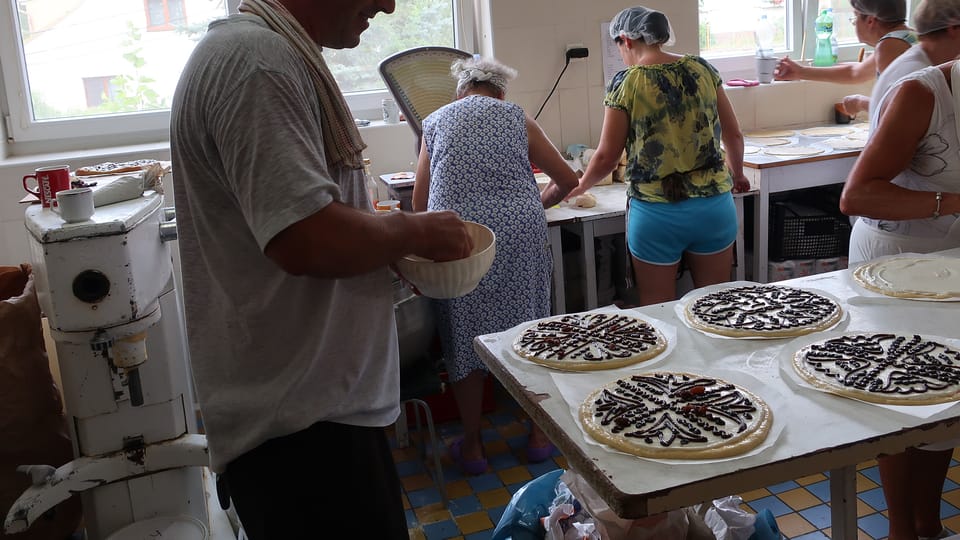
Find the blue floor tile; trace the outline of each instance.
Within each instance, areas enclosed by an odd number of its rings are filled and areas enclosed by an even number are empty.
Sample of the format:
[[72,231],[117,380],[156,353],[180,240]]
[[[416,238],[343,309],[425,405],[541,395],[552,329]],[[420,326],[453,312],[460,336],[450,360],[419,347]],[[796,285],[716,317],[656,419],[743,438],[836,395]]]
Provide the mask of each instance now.
[[829,540],[831,539],[820,531],[814,531],[794,538],[791,540]]
[[886,517],[879,513],[875,513],[857,519],[858,527],[875,539],[878,539],[887,537],[889,532],[889,522]]
[[859,472],[877,484],[881,484],[879,468],[878,466],[872,466],[857,472]]
[[506,508],[506,505],[498,506],[487,509],[487,513],[492,523],[496,526],[499,522]]
[[487,491],[498,488],[503,487],[503,483],[497,475],[493,473],[488,473],[478,476],[468,477],[467,481],[475,493],[480,492]]
[[775,496],[767,496],[746,503],[758,513],[764,509],[768,509],[776,517],[794,512],[791,508]]
[[488,457],[488,463],[495,471],[504,470],[513,467],[519,466],[521,464],[518,458],[512,453],[504,453]]
[[408,528],[413,528],[419,526],[419,522],[413,509],[406,509],[405,512],[406,520]]
[[519,436],[511,437],[506,439],[508,447],[514,450],[522,449],[526,447],[528,436],[526,435],[521,435]]
[[447,507],[453,516],[460,516],[471,513],[477,512],[482,510],[482,506],[478,498],[474,494],[450,500]]
[[477,532],[464,536],[465,540],[490,540],[492,537],[493,529],[489,529],[482,531]]
[[859,493],[858,494],[858,498],[880,513],[888,508],[881,488],[880,487],[872,489]]
[[941,500],[940,513],[941,519],[949,518],[960,514],[960,509],[958,509],[952,505],[945,501]]
[[948,479],[945,480],[943,491],[946,492],[951,491],[957,489],[960,485],[953,481],[948,478]]
[[459,529],[456,523],[451,520],[443,521],[424,525],[423,530],[427,540],[438,540],[456,537],[460,535]]
[[401,478],[426,472],[426,469],[423,463],[418,458],[413,460],[400,462],[396,463],[397,473]]
[[500,434],[496,429],[493,428],[481,429],[481,440],[484,442],[488,442],[495,441],[503,439]]
[[806,486],[806,489],[823,502],[830,502],[830,491],[829,480],[825,480]]
[[515,494],[518,490],[525,486],[527,482],[518,482],[520,483],[509,484],[505,487],[511,495]]
[[532,464],[528,464],[527,467],[528,470],[534,478],[536,478],[551,471],[558,469],[557,464],[552,460],[548,460],[542,463]]
[[777,494],[785,492],[799,487],[801,486],[794,481],[789,481],[769,486],[766,489],[772,493]]
[[825,504],[815,506],[797,512],[805,519],[818,529],[824,529],[831,526],[831,510],[829,506]]
[[441,497],[439,491],[434,487],[408,492],[407,495],[410,506],[414,508],[418,508],[430,504],[436,503],[441,501]]

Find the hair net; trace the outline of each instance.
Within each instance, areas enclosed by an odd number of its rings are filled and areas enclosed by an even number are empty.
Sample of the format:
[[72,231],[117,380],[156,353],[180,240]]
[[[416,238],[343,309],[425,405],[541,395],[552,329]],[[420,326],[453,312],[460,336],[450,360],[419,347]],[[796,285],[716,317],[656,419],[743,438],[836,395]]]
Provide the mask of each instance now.
[[916,8],[914,15],[914,25],[918,34],[923,35],[954,26],[960,26],[960,0],[922,0]]
[[611,21],[609,28],[610,37],[614,39],[621,36],[634,40],[640,40],[649,45],[663,44],[671,47],[675,42],[674,34],[667,18],[663,13],[640,6],[623,9]]
[[492,58],[485,58],[475,54],[472,58],[457,60],[452,64],[451,73],[457,80],[457,95],[462,95],[472,84],[481,83],[487,83],[497,88],[502,92],[506,94],[507,83],[516,77],[517,71],[511,67],[507,66]]
[[875,17],[883,22],[894,23],[902,22],[906,20],[906,0],[850,0],[851,7],[858,12]]

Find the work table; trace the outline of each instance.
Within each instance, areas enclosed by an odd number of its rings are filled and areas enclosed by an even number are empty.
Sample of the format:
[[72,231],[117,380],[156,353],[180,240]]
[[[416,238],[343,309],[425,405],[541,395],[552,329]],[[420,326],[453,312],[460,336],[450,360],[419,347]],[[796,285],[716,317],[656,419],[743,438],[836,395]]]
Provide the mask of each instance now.
[[[527,362],[512,351],[512,343],[525,324],[509,330],[475,338],[474,347],[492,372],[566,456],[571,468],[581,474],[620,517],[633,518],[650,515],[824,471],[830,470],[835,538],[856,538],[855,493],[854,487],[855,465],[884,453],[897,453],[908,447],[955,438],[960,428],[960,404],[949,404],[922,413],[860,402],[801,387],[780,369],[801,341],[825,336],[826,332],[795,339],[742,340],[711,337],[686,326],[678,309],[680,301],[628,310],[664,329],[672,348],[652,362],[614,370],[580,373],[555,371]],[[726,378],[743,385],[771,403],[775,421],[772,444],[753,453],[731,459],[682,463],[643,459],[612,451],[587,440],[575,415],[569,387],[595,387],[628,373],[660,370],[682,371]],[[958,302],[921,302],[882,297],[859,288],[852,280],[847,269],[783,282],[788,285],[818,290],[838,298],[846,313],[840,324],[827,332],[888,331],[893,328],[926,335],[960,338],[954,322],[960,308]],[[960,257],[960,248],[943,253]]]

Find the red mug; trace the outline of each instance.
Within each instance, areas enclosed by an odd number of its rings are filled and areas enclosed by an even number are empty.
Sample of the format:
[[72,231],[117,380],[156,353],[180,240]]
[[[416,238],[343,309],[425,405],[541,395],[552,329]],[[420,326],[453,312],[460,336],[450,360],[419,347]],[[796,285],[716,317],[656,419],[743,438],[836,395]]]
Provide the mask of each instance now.
[[[23,186],[26,191],[39,198],[43,208],[50,208],[57,192],[71,188],[70,171],[69,166],[65,165],[54,166],[43,167],[35,169],[35,174],[28,175],[23,177]],[[37,184],[36,190],[29,188],[27,181],[32,178]]]

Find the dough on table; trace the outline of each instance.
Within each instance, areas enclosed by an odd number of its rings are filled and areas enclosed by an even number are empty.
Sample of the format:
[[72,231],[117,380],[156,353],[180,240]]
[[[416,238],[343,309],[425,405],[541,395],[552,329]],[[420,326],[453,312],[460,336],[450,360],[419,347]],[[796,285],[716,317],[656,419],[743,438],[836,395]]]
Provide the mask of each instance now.
[[582,194],[575,199],[575,204],[577,207],[588,208],[592,208],[596,206],[597,200],[595,196],[591,193],[587,192],[587,193]]
[[855,269],[853,275],[855,281],[866,289],[896,298],[923,300],[960,300],[960,258],[942,257],[893,257],[863,264]]
[[801,135],[818,137],[827,136],[833,137],[849,135],[858,129],[850,126],[837,125],[835,126],[821,126],[804,129],[799,132]]
[[522,330],[514,340],[513,349],[520,356],[534,363],[557,369],[579,371],[613,369],[649,360],[666,350],[666,338],[653,326],[641,318],[625,314],[586,312],[562,315],[538,321]]
[[760,150],[759,146],[745,145],[744,148],[744,154],[754,154],[758,153]]
[[643,457],[669,459],[711,459],[740,455],[758,446],[766,439],[773,422],[773,415],[768,405],[761,398],[742,387],[717,378],[681,372],[654,372],[628,375],[607,384],[590,394],[581,405],[579,414],[584,430],[594,439],[621,451]]
[[862,141],[866,141],[869,136],[869,132],[865,129],[856,129],[856,130],[844,136],[850,139]]
[[688,301],[684,310],[686,320],[692,327],[711,334],[736,338],[772,338],[795,337],[830,328],[842,318],[842,310],[837,301],[812,291],[775,284],[761,285],[731,286],[703,294]]
[[778,146],[787,145],[791,143],[790,139],[778,138],[759,138],[761,139],[745,140],[746,144],[754,145],[763,147],[770,146]]
[[764,153],[769,155],[778,156],[808,156],[820,154],[825,152],[825,149],[807,146],[777,146],[775,147],[764,148]]
[[837,150],[856,149],[860,149],[864,147],[866,140],[864,139],[855,139],[847,137],[835,137],[822,141],[822,144],[829,146]]
[[960,369],[960,351],[944,344],[944,338],[890,332],[878,333],[866,332],[822,339],[803,347],[794,354],[793,367],[797,374],[810,385],[822,391],[867,402],[895,405],[926,405],[952,402],[960,399],[960,379],[956,376]]
[[795,135],[795,130],[777,129],[766,129],[764,130],[758,130],[745,132],[743,136],[750,138],[775,138],[790,137]]

